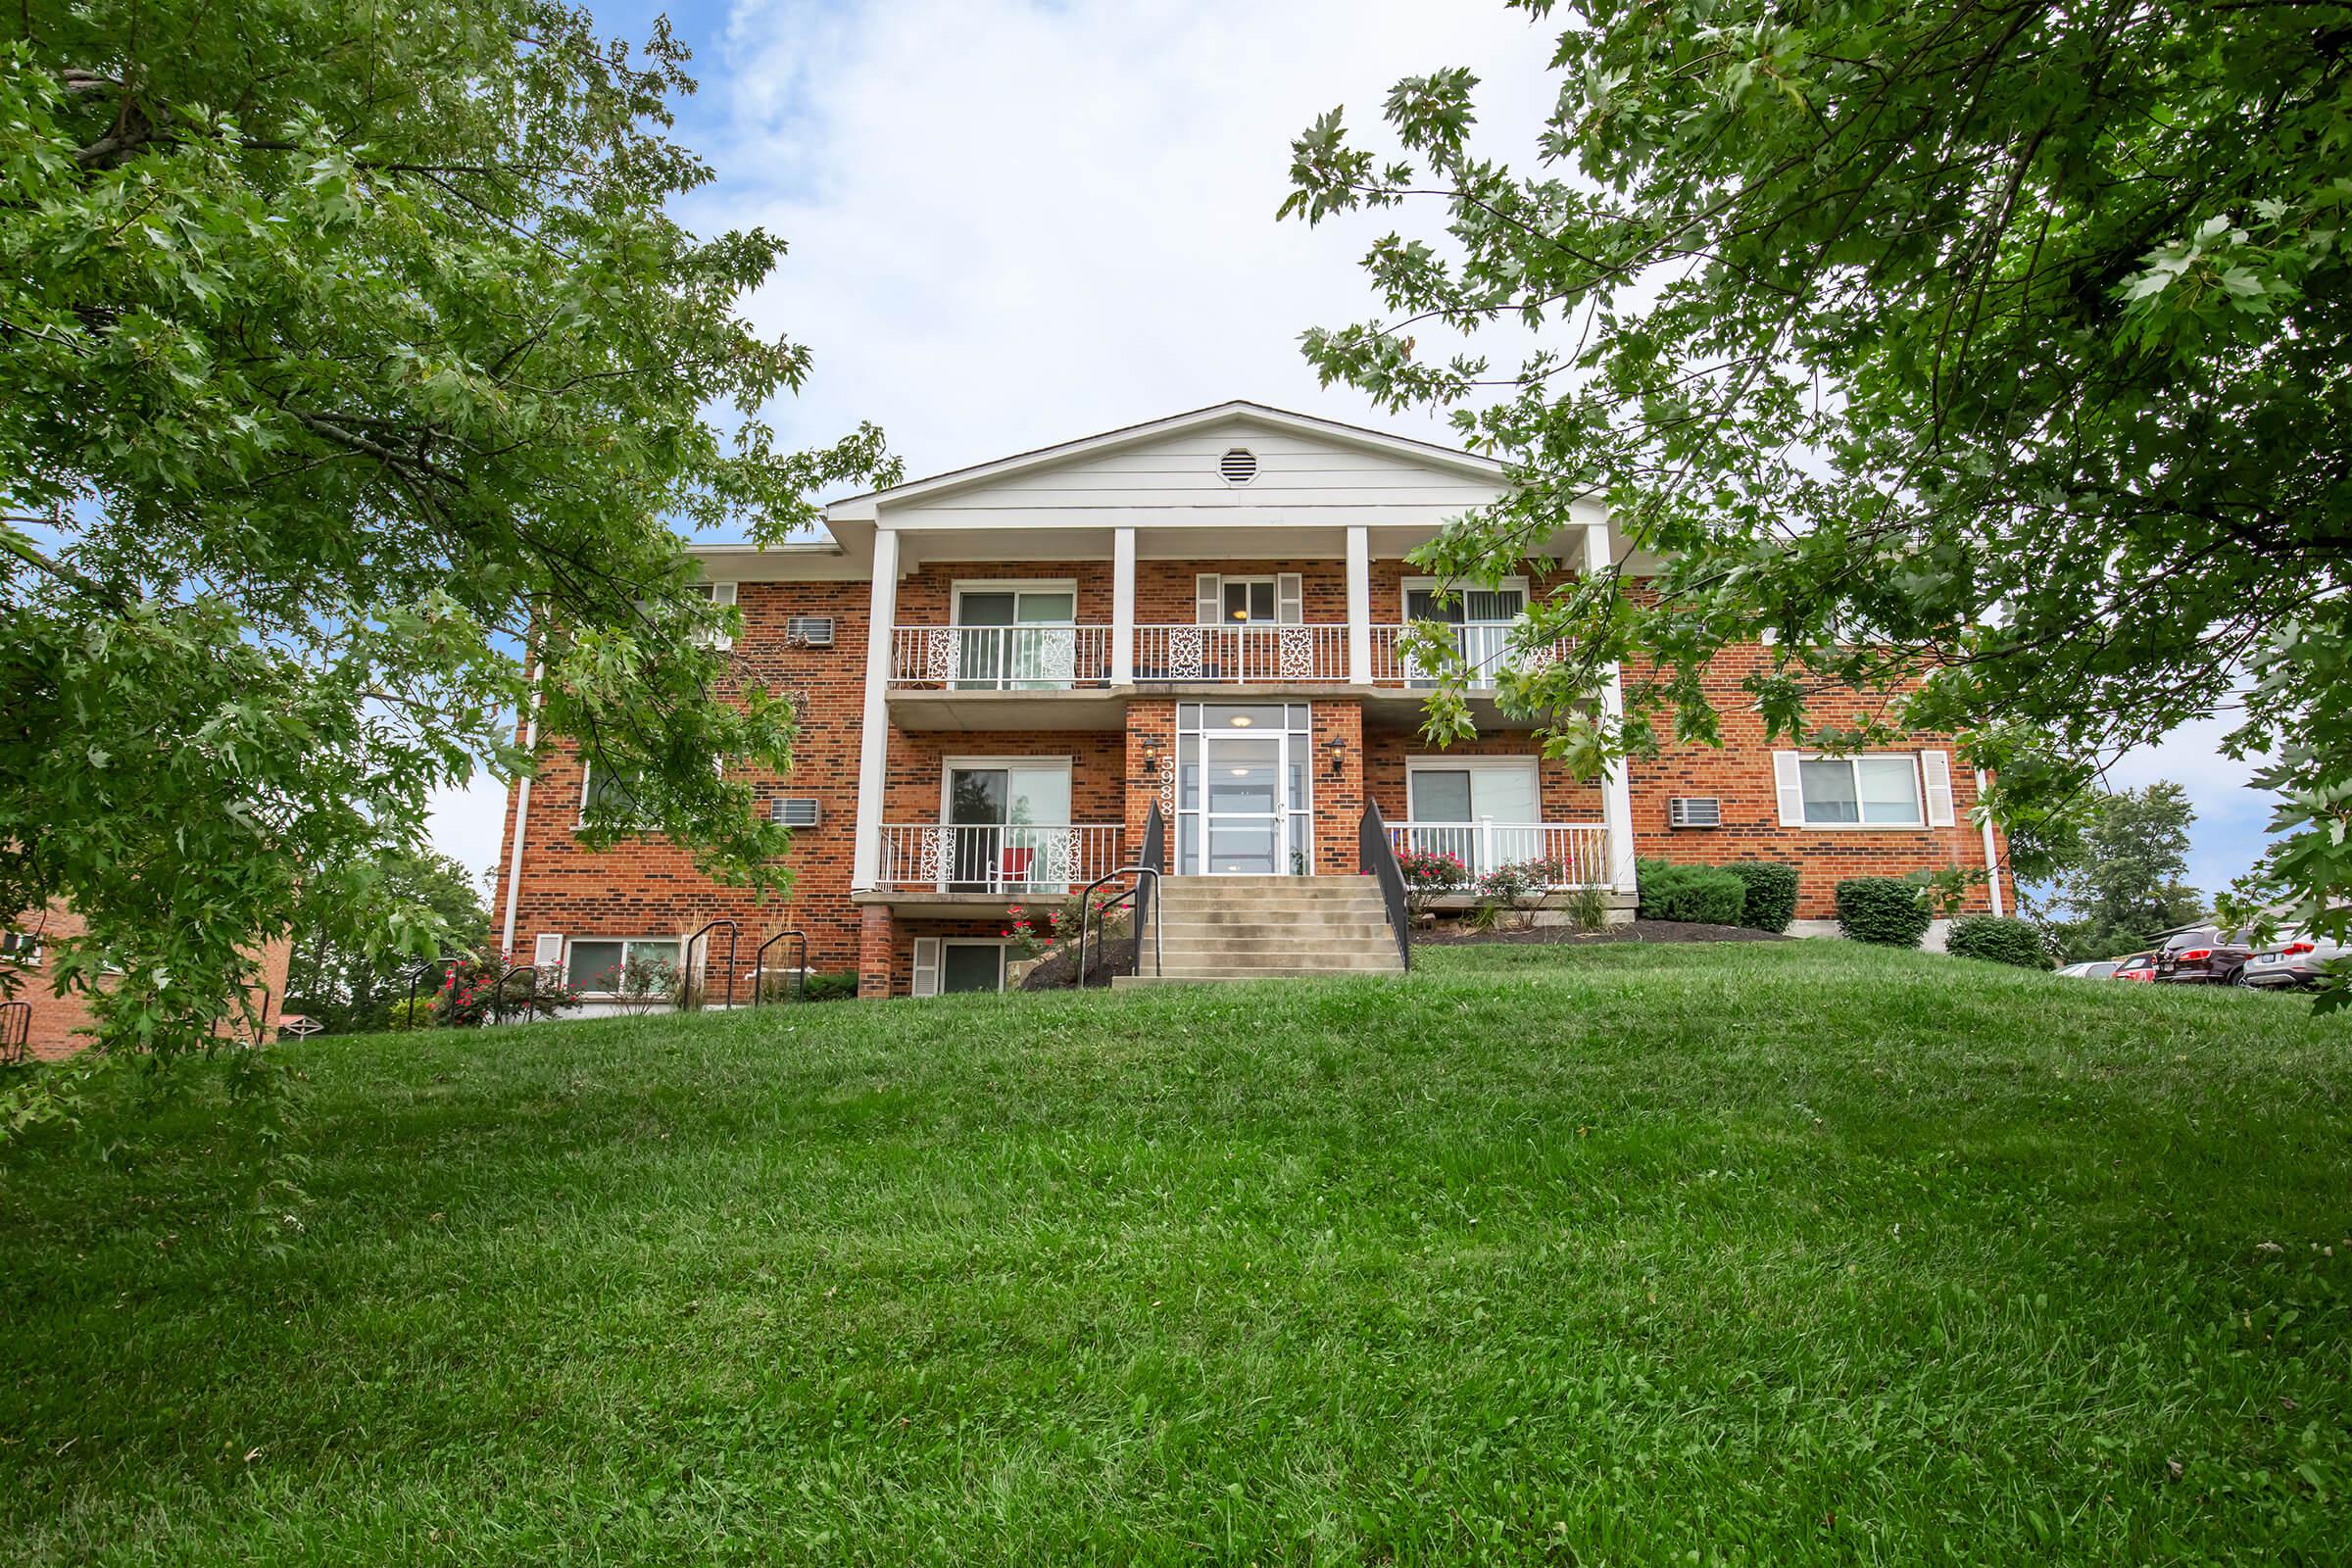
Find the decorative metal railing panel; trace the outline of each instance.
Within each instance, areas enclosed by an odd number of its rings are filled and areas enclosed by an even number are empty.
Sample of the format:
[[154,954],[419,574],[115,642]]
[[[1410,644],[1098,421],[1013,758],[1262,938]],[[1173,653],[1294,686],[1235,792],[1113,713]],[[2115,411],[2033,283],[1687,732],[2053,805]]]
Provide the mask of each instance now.
[[890,889],[983,893],[1009,896],[1066,892],[1118,867],[1122,826],[1114,824],[886,824],[880,827],[878,885]]
[[1501,865],[1536,865],[1541,886],[1553,889],[1610,886],[1608,829],[1600,824],[1529,824],[1481,821],[1469,823],[1401,823],[1389,825],[1389,835],[1398,855],[1446,855],[1461,862],[1468,882]]
[[[1526,649],[1513,649],[1511,639],[1516,627],[1510,623],[1443,624],[1462,663],[1467,685],[1473,690],[1492,690],[1504,671],[1531,671],[1568,658],[1574,646],[1567,640]],[[1372,682],[1377,685],[1436,686],[1441,670],[1419,661],[1405,645],[1406,635],[1417,628],[1409,625],[1375,625],[1371,627]]]
[[1204,625],[1138,625],[1133,671],[1138,682],[1177,682],[1216,684],[1338,683],[1348,681],[1348,627],[1343,624],[1286,624],[1253,622]]
[[892,686],[973,691],[1048,691],[1107,686],[1110,676],[1110,628],[1100,625],[899,626],[893,629]]

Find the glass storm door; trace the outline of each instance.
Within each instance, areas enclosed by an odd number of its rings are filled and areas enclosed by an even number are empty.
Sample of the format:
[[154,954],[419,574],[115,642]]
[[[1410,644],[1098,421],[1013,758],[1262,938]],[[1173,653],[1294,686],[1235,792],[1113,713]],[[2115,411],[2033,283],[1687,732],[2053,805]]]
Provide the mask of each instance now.
[[1070,862],[1070,776],[1066,766],[1010,764],[951,767],[949,772],[947,841],[941,876],[946,892],[1026,891],[1066,888]]
[[1312,832],[1309,706],[1305,704],[1227,705],[1181,704],[1179,710],[1178,874],[1248,875],[1306,875],[1311,871]]

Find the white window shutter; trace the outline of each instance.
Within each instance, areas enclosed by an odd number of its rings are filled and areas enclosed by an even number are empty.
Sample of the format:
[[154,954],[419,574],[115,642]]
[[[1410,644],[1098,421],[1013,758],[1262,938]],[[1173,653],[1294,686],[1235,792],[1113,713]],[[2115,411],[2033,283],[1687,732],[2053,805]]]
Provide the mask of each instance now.
[[535,937],[533,956],[533,967],[541,969],[560,967],[563,957],[564,937],[560,933],[541,933]]
[[942,942],[940,938],[916,938],[913,944],[913,958],[911,994],[916,997],[937,997],[940,993]]
[[1202,573],[1196,576],[1196,625],[1220,624],[1223,617],[1220,574]]
[[1804,811],[1798,753],[1787,751],[1775,751],[1773,755],[1779,820],[1782,825],[1803,825]]
[[1277,578],[1277,623],[1288,625],[1298,625],[1303,622],[1302,573],[1280,573]]
[[[714,607],[734,606],[737,602],[737,584],[730,582],[712,584],[711,597]],[[713,631],[710,641],[712,647],[721,650],[729,650],[732,646],[732,637],[722,631]]]
[[1948,754],[1943,751],[1924,751],[1919,754],[1925,782],[1926,817],[1930,826],[1952,826],[1955,820],[1954,802]]

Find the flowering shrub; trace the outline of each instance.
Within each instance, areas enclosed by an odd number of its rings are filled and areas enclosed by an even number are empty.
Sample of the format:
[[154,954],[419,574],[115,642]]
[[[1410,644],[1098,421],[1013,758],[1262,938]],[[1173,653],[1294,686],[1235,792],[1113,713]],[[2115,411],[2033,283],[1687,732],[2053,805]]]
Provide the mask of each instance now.
[[1065,907],[1057,906],[1036,912],[1021,905],[1011,905],[1007,910],[1008,924],[1003,935],[1018,947],[1023,956],[1032,957],[1054,951],[1069,935],[1074,933],[1074,917]]
[[[455,960],[433,1003],[436,1022],[443,1027],[476,1026],[502,1015],[498,987],[510,968],[503,955],[491,949]],[[507,980],[503,998],[503,1016],[510,1020],[534,1014],[549,1015],[579,1004],[579,995],[558,980],[527,969]]]
[[1541,858],[1495,865],[1479,879],[1479,893],[1486,905],[1500,914],[1506,912],[1512,916],[1512,924],[1519,929],[1530,929],[1534,923],[1535,906],[1555,875],[1554,868]]
[[1408,917],[1418,923],[1435,898],[1466,887],[1470,881],[1469,872],[1459,858],[1447,852],[1408,849],[1397,856],[1405,886]]

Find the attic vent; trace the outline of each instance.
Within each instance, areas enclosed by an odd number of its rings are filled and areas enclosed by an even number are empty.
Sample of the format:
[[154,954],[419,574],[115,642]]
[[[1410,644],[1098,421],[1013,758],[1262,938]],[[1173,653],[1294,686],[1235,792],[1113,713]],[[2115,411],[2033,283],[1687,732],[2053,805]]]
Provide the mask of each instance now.
[[1236,485],[1246,484],[1255,477],[1258,467],[1257,459],[1250,450],[1236,447],[1225,453],[1219,463],[1220,471],[1226,482]]
[[814,798],[780,798],[771,802],[771,817],[776,823],[795,828],[812,828],[818,825],[820,817],[819,801]]
[[1671,798],[1669,804],[1669,826],[1680,828],[1716,827],[1721,825],[1719,799],[1713,798]]

